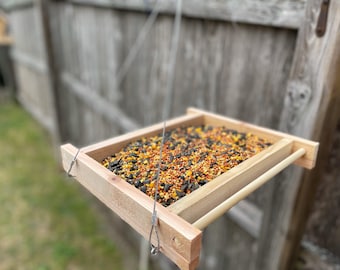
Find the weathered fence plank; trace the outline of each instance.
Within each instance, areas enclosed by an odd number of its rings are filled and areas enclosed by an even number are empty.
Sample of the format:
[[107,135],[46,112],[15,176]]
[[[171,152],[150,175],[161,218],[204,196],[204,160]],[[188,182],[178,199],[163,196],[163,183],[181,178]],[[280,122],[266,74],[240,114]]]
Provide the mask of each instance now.
[[[64,53],[57,57],[69,72],[84,83],[89,85],[96,81],[102,83],[103,77],[110,78],[106,87],[97,86],[103,96],[115,107],[123,106],[128,116],[143,125],[159,121],[162,109],[163,95],[166,79],[166,66],[170,41],[172,22],[170,17],[161,16],[157,22],[119,89],[114,83],[118,65],[134,42],[146,18],[145,14],[133,13],[126,13],[101,9],[91,12],[91,7],[74,6],[69,4],[60,3],[61,44]],[[220,22],[206,22],[202,23],[191,19],[186,19],[183,24],[179,54],[179,62],[176,74],[174,103],[173,108],[177,115],[181,114],[187,106],[195,106],[225,113],[226,106],[228,115],[243,118],[237,102],[231,97],[236,95],[241,96],[243,92],[249,90],[245,83],[235,79],[241,76],[252,76],[254,65],[260,65],[264,77],[254,76],[260,81],[267,80],[267,85],[253,84],[256,89],[265,88],[268,92],[274,86],[277,90],[287,77],[289,64],[292,58],[292,49],[294,48],[295,32],[287,30],[273,30],[269,28],[255,27],[241,25],[236,26]],[[257,38],[257,43],[251,51],[249,46],[242,47],[243,44],[250,44],[247,36],[249,27],[254,30],[254,38],[264,30],[271,41],[265,43],[263,37]],[[273,73],[269,72],[272,68],[267,61],[258,62],[255,56],[262,52],[266,52],[265,59],[275,58],[274,62],[277,72]],[[80,29],[87,29],[96,23],[103,25],[103,30],[98,32],[97,36],[93,36],[87,39],[88,32]],[[255,61],[248,66],[244,60],[237,60],[245,54]],[[280,98],[272,98],[268,103],[268,109],[276,110],[269,106],[271,101],[276,102],[279,106]],[[278,118],[279,113],[268,112],[267,117],[273,117]],[[104,45],[107,40],[114,46],[106,49]],[[194,88],[196,98],[192,99],[190,94]],[[110,27],[115,29],[109,39]],[[96,79],[87,79],[88,74]],[[225,97],[226,103],[221,101],[221,97]],[[104,46],[103,50],[98,50],[99,46]],[[257,115],[251,111],[250,117]],[[92,48],[84,50],[85,46]],[[225,89],[225,93],[218,89]],[[242,66],[248,69],[243,71]],[[107,59],[106,55],[112,56]],[[230,43],[230,46],[223,45]],[[221,105],[217,104],[218,99]]]
[[15,41],[13,45],[12,55],[14,62],[14,67],[16,71],[17,83],[19,89],[18,94],[18,98],[23,105],[33,114],[38,121],[54,135],[59,134],[55,117],[53,93],[48,73],[50,66],[46,59],[47,53],[45,45],[44,33],[41,13],[37,7],[31,3],[24,8],[9,14],[11,29],[11,33]]
[[67,87],[72,94],[76,95],[79,99],[90,107],[94,112],[103,116],[106,118],[110,119],[112,123],[116,123],[120,125],[120,126],[124,132],[135,130],[142,127],[132,119],[125,115],[125,113],[118,108],[114,106],[97,94],[95,89],[91,89],[84,84],[82,84],[70,75],[64,72],[61,76],[62,82],[67,85]]
[[[50,113],[50,119],[53,123],[53,128],[52,139],[54,144],[57,145],[61,143],[60,136],[60,122],[61,120],[59,108],[59,92],[54,90],[58,89],[57,88],[58,82],[58,74],[56,68],[56,64],[54,59],[53,50],[54,52],[49,16],[50,18],[49,5],[49,0],[36,0],[35,4],[37,8],[37,16],[39,21],[38,23],[41,28],[39,32],[41,36],[42,44],[41,51],[46,64],[47,68],[45,72],[47,80],[46,88],[39,89],[40,91],[44,91],[46,89],[50,90],[45,92],[47,92],[48,98],[44,99],[43,101],[48,108],[47,109]],[[56,157],[60,157],[59,153],[58,148],[54,148]]]
[[244,232],[244,230],[236,223],[224,216],[211,224],[204,230],[203,236],[202,255],[200,264],[198,270],[207,270],[230,269],[245,269],[249,270],[253,269],[253,259],[256,255],[257,242],[253,237]]
[[[50,132],[55,132],[53,119],[50,116],[50,107],[48,106],[49,98],[48,91],[40,92],[39,89],[48,89],[48,83],[44,74],[40,74],[35,72],[28,68],[24,65],[19,64],[15,64],[16,77],[17,81],[18,87],[21,91],[18,91],[17,97],[20,102],[37,120],[40,123]],[[46,102],[41,102],[43,100]]]
[[245,231],[254,238],[257,239],[260,235],[261,226],[263,214],[262,210],[246,200],[243,200],[236,205],[227,212],[226,215],[233,221],[237,224]]
[[[304,10],[306,1],[302,0],[260,1],[249,0],[243,1],[241,5],[238,0],[213,0],[207,1],[187,0],[183,2],[183,15],[190,17],[237,22],[280,27],[297,29],[303,21]],[[71,3],[84,4],[128,10],[140,11],[144,12],[149,10],[158,2],[160,12],[171,14],[175,13],[175,2],[164,0],[151,0],[146,2],[141,0],[67,0]]]
[[1,4],[1,8],[2,7],[7,10],[16,10],[29,7],[33,5],[34,0],[3,0]]
[[[340,39],[338,34],[340,30],[340,1],[331,1],[327,32],[323,38],[318,38],[315,33],[316,23],[321,1],[316,0],[308,2],[306,13],[306,20],[300,31],[285,98],[285,105],[280,122],[280,129],[284,131],[310,139],[323,141],[318,155],[322,156],[329,151],[328,146],[330,142],[329,135],[335,129],[339,111],[335,102],[339,102],[339,77],[337,73],[339,69],[340,55],[339,49]],[[257,255],[257,269],[291,269],[293,260],[296,255],[296,248],[301,238],[304,225],[311,206],[311,199],[314,195],[316,183],[322,167],[326,161],[319,158],[318,167],[311,173],[306,173],[302,182],[302,171],[297,168],[286,169],[277,180],[271,183],[271,199],[264,211],[264,220],[259,245],[259,251]],[[324,128],[328,132],[323,132]]]
[[36,71],[37,72],[42,73],[46,72],[47,68],[45,63],[33,57],[26,53],[24,53],[20,51],[17,49],[13,49],[11,52],[11,56],[14,61],[20,63],[20,64],[25,66]]

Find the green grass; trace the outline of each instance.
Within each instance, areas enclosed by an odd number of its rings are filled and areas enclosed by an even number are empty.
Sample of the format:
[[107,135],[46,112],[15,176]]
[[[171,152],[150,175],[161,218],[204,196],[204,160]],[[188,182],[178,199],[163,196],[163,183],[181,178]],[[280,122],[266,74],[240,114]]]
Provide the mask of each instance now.
[[76,182],[68,179],[62,174],[53,156],[52,147],[45,133],[36,122],[31,119],[19,106],[8,103],[0,105],[0,269],[28,269],[41,270],[64,269],[122,269],[122,261],[118,250],[101,229],[97,221],[93,208],[89,207],[89,203],[81,193]]

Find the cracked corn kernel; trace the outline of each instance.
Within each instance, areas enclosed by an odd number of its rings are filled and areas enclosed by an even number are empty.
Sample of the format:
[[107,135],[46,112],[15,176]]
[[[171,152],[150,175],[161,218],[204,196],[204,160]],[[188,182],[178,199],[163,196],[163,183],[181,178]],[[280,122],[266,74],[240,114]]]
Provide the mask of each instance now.
[[[160,169],[158,197],[157,200],[165,206],[169,205],[207,183],[223,173],[227,171],[271,145],[270,142],[250,133],[242,133],[222,127],[203,126],[177,128],[166,132],[161,165]],[[147,138],[142,138],[130,143],[118,152],[106,158],[102,161],[102,165],[110,170],[151,197],[153,198],[155,194],[155,181],[157,178],[157,170],[159,162],[159,155],[162,138],[161,134]]]

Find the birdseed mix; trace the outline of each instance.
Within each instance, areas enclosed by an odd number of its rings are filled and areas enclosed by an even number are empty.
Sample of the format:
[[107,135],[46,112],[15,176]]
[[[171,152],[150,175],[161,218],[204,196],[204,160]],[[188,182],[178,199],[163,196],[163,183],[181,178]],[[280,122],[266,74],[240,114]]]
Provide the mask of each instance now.
[[[222,127],[202,126],[191,126],[178,128],[166,132],[161,164],[160,164],[159,187],[157,201],[165,206],[168,206],[188,194],[199,188],[223,173],[227,171],[271,145],[271,142],[258,137],[250,133],[242,133]],[[154,199],[155,194],[157,174],[162,137],[160,133],[159,135],[147,138],[142,138],[130,143],[119,152],[103,160],[102,164],[112,172]]]

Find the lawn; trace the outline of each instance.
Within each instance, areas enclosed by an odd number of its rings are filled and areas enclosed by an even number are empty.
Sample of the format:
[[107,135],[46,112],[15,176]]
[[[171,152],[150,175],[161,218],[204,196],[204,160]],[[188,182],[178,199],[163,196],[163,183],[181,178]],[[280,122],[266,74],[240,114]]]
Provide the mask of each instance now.
[[77,184],[64,176],[53,156],[53,150],[48,137],[39,125],[24,111],[17,105],[8,103],[0,105],[0,243],[0,269],[4,270],[13,269],[32,269],[39,270],[62,269],[122,269],[122,260],[118,250],[103,231],[97,221],[96,214],[86,198],[81,192]]

